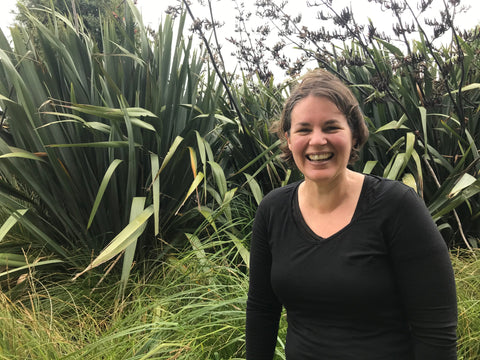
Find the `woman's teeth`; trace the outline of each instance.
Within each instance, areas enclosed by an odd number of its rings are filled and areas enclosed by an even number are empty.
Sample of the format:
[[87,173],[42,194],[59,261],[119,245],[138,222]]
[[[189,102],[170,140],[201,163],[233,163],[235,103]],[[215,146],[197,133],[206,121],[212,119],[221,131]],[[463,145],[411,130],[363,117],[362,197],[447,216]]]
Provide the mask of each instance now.
[[307,158],[312,161],[322,161],[330,159],[333,155],[333,153],[323,153],[321,154],[313,154],[307,155]]

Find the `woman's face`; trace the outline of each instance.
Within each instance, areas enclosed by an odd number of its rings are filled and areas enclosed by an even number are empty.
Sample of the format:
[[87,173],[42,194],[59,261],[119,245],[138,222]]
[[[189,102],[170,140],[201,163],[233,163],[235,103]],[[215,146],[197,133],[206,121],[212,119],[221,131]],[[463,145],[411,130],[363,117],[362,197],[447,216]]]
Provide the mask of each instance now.
[[334,103],[323,97],[317,97],[311,95],[297,102],[291,113],[291,125],[290,132],[286,134],[288,146],[298,169],[303,173],[306,181],[311,181],[321,185],[340,179],[345,174],[353,145],[353,136],[345,115],[338,109]]

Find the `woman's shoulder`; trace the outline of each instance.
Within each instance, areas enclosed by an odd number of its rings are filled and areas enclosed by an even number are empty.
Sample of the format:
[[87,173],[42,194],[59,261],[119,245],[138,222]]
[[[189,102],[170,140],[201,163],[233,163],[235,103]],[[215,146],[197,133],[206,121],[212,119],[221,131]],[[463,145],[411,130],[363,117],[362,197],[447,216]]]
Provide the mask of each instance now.
[[403,201],[407,195],[409,195],[419,199],[418,195],[414,189],[400,181],[383,178],[379,176],[367,174],[366,173],[365,178],[366,192],[368,193],[368,197],[373,201],[379,201],[383,203],[395,203]]
[[407,185],[400,181],[385,178],[375,175],[369,174],[365,174],[365,180],[369,187],[377,191],[382,192],[395,191],[393,192],[403,193],[407,191],[415,191],[413,188]]
[[296,182],[280,187],[273,189],[269,193],[265,195],[260,204],[261,207],[274,207],[280,205],[280,204],[284,206],[286,203],[290,203],[290,200],[301,182],[302,181],[296,181]]

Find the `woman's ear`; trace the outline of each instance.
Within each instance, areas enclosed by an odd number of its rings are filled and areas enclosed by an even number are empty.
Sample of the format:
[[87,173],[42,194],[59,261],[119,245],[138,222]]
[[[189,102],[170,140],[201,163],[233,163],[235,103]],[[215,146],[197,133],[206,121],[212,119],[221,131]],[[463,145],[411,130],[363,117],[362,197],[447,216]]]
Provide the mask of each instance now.
[[287,142],[288,147],[291,151],[291,145],[290,140],[289,133],[288,131],[284,133],[285,138]]

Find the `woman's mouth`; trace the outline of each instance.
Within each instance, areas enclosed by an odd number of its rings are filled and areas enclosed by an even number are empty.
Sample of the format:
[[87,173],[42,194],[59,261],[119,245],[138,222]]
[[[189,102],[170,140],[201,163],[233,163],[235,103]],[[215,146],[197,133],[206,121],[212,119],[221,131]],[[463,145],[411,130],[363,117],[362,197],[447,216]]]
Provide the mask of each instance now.
[[330,159],[333,157],[333,153],[331,152],[327,152],[329,153],[312,154],[308,154],[306,157],[308,160],[313,161],[325,161]]

